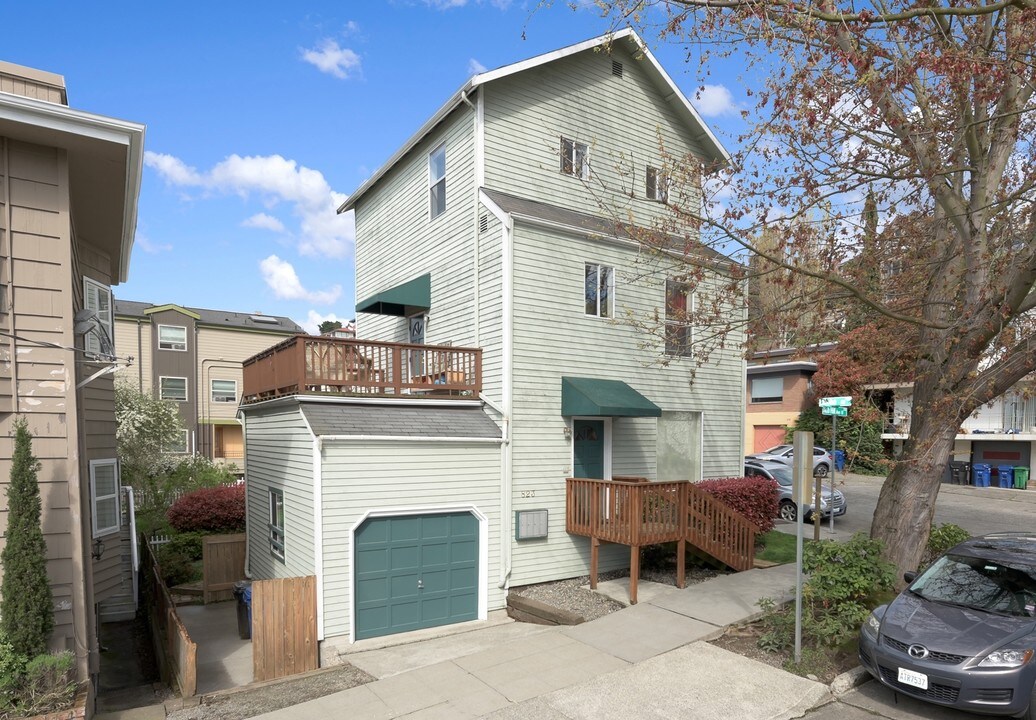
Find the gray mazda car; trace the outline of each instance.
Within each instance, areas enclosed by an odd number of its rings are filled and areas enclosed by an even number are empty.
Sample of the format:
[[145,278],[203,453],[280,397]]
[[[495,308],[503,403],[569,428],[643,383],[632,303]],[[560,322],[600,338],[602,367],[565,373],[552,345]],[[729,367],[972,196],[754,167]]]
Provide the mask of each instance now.
[[1036,719],[1036,700],[1034,696],[1036,637],[1036,535],[1000,533],[967,540],[951,549],[921,574],[907,573],[903,578],[910,584],[893,602],[875,609],[860,631],[859,654],[863,666],[881,683],[900,692],[932,703],[978,713]]

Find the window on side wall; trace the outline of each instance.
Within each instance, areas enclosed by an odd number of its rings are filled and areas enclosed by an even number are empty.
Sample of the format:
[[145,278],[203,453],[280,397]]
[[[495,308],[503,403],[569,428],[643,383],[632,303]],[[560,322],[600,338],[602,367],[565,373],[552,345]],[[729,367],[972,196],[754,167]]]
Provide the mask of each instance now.
[[585,263],[585,315],[606,318],[613,318],[614,271],[612,267],[594,263]]
[[95,311],[95,327],[86,333],[84,347],[87,353],[97,356],[114,357],[113,334],[112,299],[110,287],[92,279],[84,277],[84,309]]
[[589,179],[589,149],[587,144],[561,137],[561,173],[583,179]]
[[430,219],[436,218],[446,210],[446,158],[445,145],[441,145],[429,154],[428,163],[429,187],[429,215]]
[[214,403],[235,403],[237,400],[237,384],[236,380],[225,380],[211,379],[211,401]]
[[646,197],[651,200],[662,202],[668,202],[669,196],[670,179],[667,174],[657,167],[648,166],[646,172]]
[[187,454],[189,451],[189,431],[186,429],[178,431],[174,439],[164,447],[163,452],[170,454]]
[[284,508],[283,491],[274,489],[269,489],[269,533],[270,551],[273,556],[283,563],[285,559],[284,522]]
[[118,532],[120,528],[120,514],[119,493],[120,487],[118,461],[114,459],[90,460],[89,467],[92,507],[92,533],[95,538]]
[[778,377],[776,378],[753,378],[751,381],[751,402],[755,403],[778,402],[783,402],[783,378]]
[[187,402],[187,379],[184,377],[175,377],[161,376],[159,385],[160,391],[160,399],[165,400],[179,402]]
[[159,349],[177,351],[187,351],[187,328],[183,326],[158,325],[158,341]]
[[665,353],[672,355],[684,356],[692,354],[693,328],[691,323],[694,307],[694,296],[688,283],[670,279],[666,281],[665,334]]

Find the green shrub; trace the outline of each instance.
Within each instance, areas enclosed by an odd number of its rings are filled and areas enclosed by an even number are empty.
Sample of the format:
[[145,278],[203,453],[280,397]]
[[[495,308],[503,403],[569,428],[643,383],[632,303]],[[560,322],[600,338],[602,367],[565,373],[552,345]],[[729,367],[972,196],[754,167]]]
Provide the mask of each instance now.
[[27,659],[15,651],[11,643],[4,641],[0,643],[0,715],[10,714],[17,708],[20,689]]
[[[893,590],[896,568],[881,557],[882,543],[857,532],[848,542],[841,543],[831,540],[814,541],[804,547],[803,570],[809,579],[803,583],[802,643],[804,647],[831,648],[837,647],[854,638],[879,597]],[[794,644],[795,611],[793,602],[780,608],[772,598],[765,598],[759,602],[764,614],[762,621],[766,630],[759,643],[760,647],[772,650],[792,648]]]
[[951,548],[971,537],[968,531],[957,525],[950,523],[946,523],[938,525],[933,524],[925,551],[922,557],[921,566],[923,568],[929,565]]
[[[891,462],[886,456],[883,442],[881,436],[883,425],[881,421],[865,421],[851,415],[838,419],[838,449],[846,453],[846,470],[866,474],[877,474],[884,475],[891,471]],[[822,415],[818,407],[811,407],[799,414],[795,425],[788,427],[785,441],[793,443],[794,431],[809,431],[814,433],[814,441],[816,445],[832,450],[832,422],[830,417]]]
[[39,715],[70,707],[74,700],[77,687],[75,680],[74,655],[69,651],[59,653],[41,655],[26,663],[21,690],[21,713],[27,716]]
[[166,586],[170,587],[194,581],[196,573],[190,559],[181,552],[175,549],[170,549],[167,544],[158,548],[156,558],[160,567],[163,581]]
[[197,561],[202,559],[203,555],[203,538],[209,533],[198,531],[196,532],[186,532],[173,535],[165,547],[171,552],[175,552],[183,556],[190,561]]

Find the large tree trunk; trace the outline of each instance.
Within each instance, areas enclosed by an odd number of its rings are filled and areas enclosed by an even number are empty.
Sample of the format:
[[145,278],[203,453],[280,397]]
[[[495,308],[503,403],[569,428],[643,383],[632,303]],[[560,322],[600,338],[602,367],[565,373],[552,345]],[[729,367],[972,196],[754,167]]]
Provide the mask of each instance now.
[[910,437],[904,447],[904,453],[882,487],[871,528],[871,537],[884,542],[886,558],[899,568],[897,583],[902,583],[902,572],[917,570],[930,534],[939,487],[951,453],[960,421],[956,410],[945,393],[931,388],[925,389],[925,383],[917,383],[915,391]]

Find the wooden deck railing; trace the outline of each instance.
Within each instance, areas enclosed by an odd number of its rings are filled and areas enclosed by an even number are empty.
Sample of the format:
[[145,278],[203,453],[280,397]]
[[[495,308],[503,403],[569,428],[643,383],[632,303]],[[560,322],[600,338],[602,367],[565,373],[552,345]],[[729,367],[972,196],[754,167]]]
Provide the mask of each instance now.
[[591,587],[596,587],[599,542],[609,542],[631,546],[630,595],[632,604],[636,602],[640,546],[677,541],[677,586],[683,587],[686,544],[736,570],[747,570],[753,566],[755,541],[759,528],[747,518],[722,501],[689,481],[659,482],[568,478],[566,492],[566,528],[569,533],[591,538]]
[[288,395],[318,393],[377,395],[427,394],[477,397],[481,389],[482,349],[369,341],[319,336],[297,335],[243,361],[243,404]]

